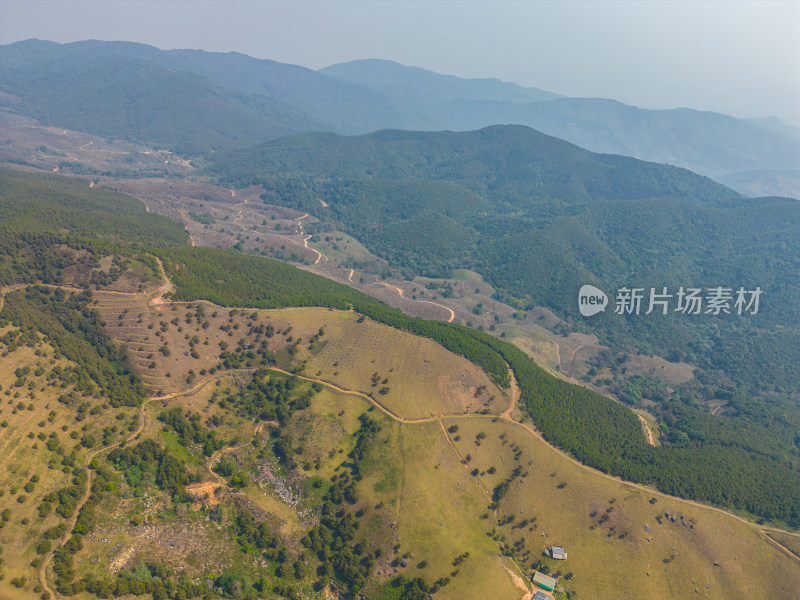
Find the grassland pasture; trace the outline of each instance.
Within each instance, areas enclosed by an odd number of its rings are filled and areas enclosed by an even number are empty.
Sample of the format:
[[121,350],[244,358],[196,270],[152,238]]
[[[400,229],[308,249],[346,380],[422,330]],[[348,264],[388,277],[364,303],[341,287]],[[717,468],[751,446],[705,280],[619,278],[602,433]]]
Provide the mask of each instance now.
[[378,402],[395,414],[405,419],[419,419],[438,415],[485,411],[491,413],[501,413],[508,405],[509,400],[491,381],[485,373],[463,358],[444,350],[432,341],[364,319],[361,323],[355,313],[339,313],[335,321],[325,326],[327,343],[317,355],[309,358],[304,373],[330,381],[341,387],[373,395]]
[[[515,587],[503,565],[496,542],[487,535],[491,530],[491,522],[479,519],[489,501],[482,490],[470,477],[469,472],[449,446],[437,421],[423,424],[403,425],[401,434],[403,469],[402,493],[399,500],[396,534],[396,542],[400,544],[400,552],[411,551],[414,557],[408,563],[413,566],[424,562],[426,566],[422,569],[409,568],[407,576],[421,575],[436,578],[459,571],[438,594],[443,598],[452,599],[468,597],[480,598],[517,599],[524,593]],[[453,565],[457,558],[466,553],[470,554],[459,566]]]
[[[576,598],[613,597],[638,598],[693,597],[695,588],[699,597],[729,598],[732,590],[742,597],[794,598],[800,578],[800,565],[773,548],[758,529],[719,511],[643,490],[601,476],[570,461],[546,445],[524,427],[487,418],[446,419],[444,424],[458,426],[454,443],[462,455],[470,454],[469,468],[479,469],[477,478],[491,491],[511,476],[515,467],[522,469],[499,502],[498,512],[501,522],[512,515],[514,520],[498,529],[501,537],[509,547],[523,540],[515,554],[530,565],[535,560],[562,574],[572,573],[572,579],[564,583]],[[560,562],[542,556],[544,544],[564,545],[568,553],[568,561]]]

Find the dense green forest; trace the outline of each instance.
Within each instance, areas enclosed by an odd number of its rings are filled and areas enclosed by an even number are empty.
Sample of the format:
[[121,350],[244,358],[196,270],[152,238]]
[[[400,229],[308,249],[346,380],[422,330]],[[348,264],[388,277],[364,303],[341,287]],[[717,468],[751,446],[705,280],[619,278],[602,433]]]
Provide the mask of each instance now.
[[188,243],[188,235],[180,225],[163,216],[147,212],[143,204],[130,196],[105,190],[90,188],[87,181],[59,176],[35,173],[24,173],[0,168],[0,230],[39,232],[47,231],[99,238],[112,242],[137,243],[150,246],[162,246]]
[[[435,181],[440,187],[447,182],[474,193],[496,206],[502,204],[523,209],[545,201],[554,215],[566,207],[590,201],[614,199],[670,198],[695,203],[740,197],[737,193],[709,179],[686,170],[615,155],[596,154],[522,126],[491,126],[477,131],[461,132],[420,132],[389,130],[351,137],[328,134],[298,134],[217,158],[212,167],[226,183],[240,187],[260,183],[275,176],[300,175],[329,182],[333,194],[339,185],[355,185],[376,180],[407,181]],[[378,205],[395,203],[374,197]]]
[[[312,134],[296,135],[222,158],[212,166],[226,184],[242,186],[260,183],[266,187],[264,200],[305,211],[354,236],[407,275],[447,276],[455,267],[476,270],[497,290],[497,298],[523,310],[546,305],[578,330],[592,332],[617,350],[659,354],[673,361],[688,361],[701,367],[709,385],[752,394],[795,393],[800,387],[800,374],[789,366],[798,359],[800,328],[800,293],[795,276],[800,270],[800,206],[795,200],[778,198],[743,198],[731,190],[688,171],[618,156],[594,154],[526,128],[505,126],[464,133],[425,133],[385,131],[358,137]],[[578,314],[576,301],[578,289],[589,282],[610,293],[623,287],[670,289],[673,294],[681,287],[761,287],[763,298],[758,315],[616,315],[611,309],[589,321]]]

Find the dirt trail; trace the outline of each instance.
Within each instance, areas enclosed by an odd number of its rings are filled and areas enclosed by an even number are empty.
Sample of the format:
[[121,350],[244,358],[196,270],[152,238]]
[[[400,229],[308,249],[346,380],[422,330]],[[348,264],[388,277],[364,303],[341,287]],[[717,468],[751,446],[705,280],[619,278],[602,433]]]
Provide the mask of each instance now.
[[296,219],[300,233],[303,237],[303,246],[308,249],[315,253],[317,257],[314,263],[315,265],[318,264],[324,255],[326,266],[328,261],[327,256],[312,248],[308,248],[308,240],[312,238],[312,235],[305,235],[303,229],[302,220],[308,217],[310,214],[306,213],[297,219]]
[[454,311],[450,308],[441,304],[436,303],[431,301],[407,298],[404,294],[406,291],[394,285],[382,281],[377,283],[379,283],[386,287],[390,288],[396,291],[400,297],[405,299],[414,301],[422,303],[427,303],[444,309],[449,312],[450,316],[447,320],[448,323],[453,321],[455,317]]
[[[385,414],[396,421],[406,424],[426,423],[434,421],[438,422],[449,445],[461,462],[460,454],[453,444],[444,426],[443,418],[452,418],[501,419],[516,426],[521,427],[544,443],[545,446],[580,468],[611,481],[654,495],[675,500],[703,509],[712,510],[737,520],[753,528],[769,543],[788,557],[800,563],[800,557],[774,539],[762,528],[743,518],[722,509],[690,500],[673,497],[643,485],[625,481],[619,478],[596,470],[578,461],[559,449],[549,444],[536,429],[527,424],[516,421],[508,416],[514,404],[501,415],[464,414],[440,415],[417,419],[405,419],[396,414],[368,395],[355,390],[349,390],[322,379],[296,374],[274,367],[268,369],[314,383],[318,383],[341,393],[359,396],[370,402]],[[139,407],[139,425],[133,433],[125,439],[125,444],[133,441],[144,429],[146,416],[145,409],[148,404],[155,401],[161,401],[192,394],[216,379],[230,376],[238,372],[254,372],[256,369],[239,369],[215,374],[189,389],[147,399]],[[88,474],[86,489],[73,514],[68,521],[67,531],[71,532],[80,510],[88,499],[91,489],[92,470]],[[40,577],[43,589],[56,598],[60,597],[49,587],[46,578],[46,568],[52,560],[54,549],[44,557],[40,570]],[[84,469],[100,453],[109,451],[121,444],[122,440],[109,446],[87,453],[84,458]],[[209,467],[214,467],[212,461],[223,453],[234,449],[227,448],[217,452],[212,458]],[[487,498],[491,500],[491,496],[478,480],[472,478],[481,489]],[[512,398],[517,399],[516,383],[512,376]],[[212,471],[213,475],[221,485],[225,481]]]
[[[45,287],[51,289],[58,289],[69,292],[76,293],[83,293],[87,289],[66,285],[62,285],[39,283],[28,283],[24,284],[15,284],[0,288],[0,311],[2,311],[5,295],[10,292],[29,287]],[[168,292],[175,290],[167,276],[160,258],[154,257],[161,271],[162,283],[156,290],[156,294],[148,303],[149,306],[156,306],[165,302],[163,295]],[[101,294],[107,294],[137,298],[141,298],[142,293],[138,292],[127,292],[99,289],[91,292]]]
[[149,299],[148,306],[155,307],[165,303],[164,295],[169,292],[174,292],[174,287],[167,275],[162,262],[160,258],[155,257],[155,259],[161,272],[162,284],[158,287],[154,296]]
[[652,432],[647,422],[643,416],[637,414],[638,417],[643,427],[646,439],[649,445],[656,446],[655,440]]
[[216,481],[217,485],[226,485],[225,479],[220,475],[214,471],[214,469],[221,459],[224,454],[230,453],[238,449],[238,446],[228,446],[213,453],[211,457],[210,457],[206,466],[211,475]]
[[[445,414],[417,419],[405,419],[390,410],[375,399],[362,392],[342,388],[335,384],[325,380],[292,373],[276,367],[272,367],[268,369],[314,383],[318,383],[342,393],[359,396],[369,401],[388,416],[402,423],[411,424],[428,422],[445,418],[479,418],[500,419],[525,429],[542,442],[549,448],[577,466],[598,476],[652,494],[686,503],[700,508],[712,510],[728,516],[757,529],[762,535],[777,547],[784,548],[769,536],[764,528],[757,526],[748,520],[723,509],[688,499],[671,496],[648,486],[627,481],[615,476],[597,470],[578,461],[565,452],[552,445],[531,425],[517,421],[510,417],[513,406],[510,406],[502,415],[462,414]],[[147,401],[165,400],[179,396],[190,394],[215,379],[241,372],[252,372],[254,369],[237,369],[215,374],[190,389],[152,398]],[[157,295],[151,299],[150,306],[164,303],[163,294],[172,288],[172,284],[168,278],[160,259],[156,257],[156,261],[162,274],[163,284],[157,289]],[[2,302],[4,295],[10,291],[37,284],[16,284],[0,289],[0,310],[2,310]],[[511,383],[512,389],[511,393],[515,403],[519,395],[515,379],[512,372]],[[46,287],[59,288],[69,291],[81,292],[85,290],[66,286],[49,285]],[[103,293],[135,296],[140,294],[133,293],[107,291]],[[800,558],[788,551],[793,556],[800,562]],[[401,292],[400,288],[386,284]]]
[[519,600],[530,600],[533,598],[534,594],[526,584],[524,578],[510,569],[504,564],[500,561],[501,566],[507,573],[516,587],[519,589],[524,591],[524,595]]
[[192,220],[189,214],[184,210],[180,208],[176,210],[185,224],[185,231],[189,234],[190,245],[194,247],[196,244],[194,239],[191,233],[189,225],[191,224]]
[[599,346],[580,344],[572,351],[569,361],[568,367],[565,370],[561,357],[561,346],[556,339],[548,339],[549,342],[555,345],[556,349],[556,356],[558,359],[558,365],[559,371],[555,372],[549,368],[544,364],[540,365],[553,375],[562,379],[570,379],[573,383],[577,383],[579,385],[584,385],[572,378],[574,367],[574,360],[577,352],[584,348],[591,348],[595,347],[600,348]]
[[54,540],[54,548],[44,556],[40,567],[39,574],[40,581],[45,593],[51,597],[57,598],[61,597],[49,587],[46,575],[46,570],[51,561],[57,548],[71,536],[80,511],[87,501],[91,493],[93,473],[88,467],[94,458],[101,453],[110,451],[124,443],[132,442],[144,429],[146,416],[145,407],[154,399],[150,398],[139,405],[139,426],[128,437],[109,445],[89,452],[84,456],[83,467],[87,473],[86,488],[72,515],[67,521],[66,533],[58,540]]
[[[91,491],[93,471],[87,468],[93,459],[101,453],[108,452],[121,445],[133,442],[143,431],[146,423],[146,414],[145,410],[150,403],[192,394],[201,388],[220,378],[229,376],[243,370],[233,370],[216,374],[206,379],[201,383],[189,389],[161,396],[150,397],[142,402],[139,407],[139,424],[136,430],[125,438],[107,446],[89,452],[84,456],[83,468],[87,470],[87,477],[86,488],[81,498],[77,504],[73,514],[67,521],[66,533],[60,539],[55,541],[53,549],[44,556],[39,572],[40,581],[44,591],[48,593],[55,599],[62,597],[49,587],[46,575],[46,570],[53,557],[55,551],[71,535],[81,509],[88,500]],[[253,371],[253,369],[247,369],[243,371]]]
[[[788,557],[800,563],[800,557],[794,552],[783,545],[769,534],[769,533],[762,528],[761,532],[769,542]],[[782,532],[785,533],[790,533],[788,532]]]
[[[243,231],[260,235],[266,235],[278,237],[287,241],[297,246],[303,247],[316,254],[316,259],[314,263],[317,266],[324,257],[326,266],[328,262],[328,257],[313,248],[308,247],[308,241],[313,236],[304,234],[302,226],[301,220],[309,216],[307,213],[296,219],[302,240],[302,243],[285,235],[269,232],[261,232],[247,228],[238,221],[243,217],[243,213],[241,209],[237,209],[237,214],[233,219],[233,223]],[[240,206],[248,204],[245,198],[241,203],[234,205],[234,208]],[[231,190],[232,196],[234,195],[233,190]]]
[[[560,346],[558,350],[559,362],[559,366],[562,367],[562,371],[566,377],[572,377],[574,372],[575,354],[576,356],[577,352],[584,348],[591,347],[583,344],[580,344],[572,351],[569,362],[568,368],[565,372],[561,364],[560,355]],[[558,345],[557,341],[556,343],[557,347]]]
[[354,269],[350,269],[348,277],[348,281],[352,282],[352,278],[354,273]]
[[[709,505],[696,501],[677,497],[666,494],[648,486],[627,481],[615,476],[604,473],[584,464],[547,442],[538,430],[528,424],[517,421],[505,415],[487,415],[476,413],[466,415],[462,413],[449,415],[440,415],[417,419],[404,419],[393,413],[374,399],[360,392],[341,388],[324,380],[298,375],[294,375],[300,378],[312,382],[316,382],[341,392],[360,396],[368,400],[383,412],[399,422],[409,424],[438,421],[443,428],[442,418],[474,419],[501,419],[515,426],[523,428],[543,443],[549,450],[558,454],[578,467],[610,481],[654,495],[691,505],[702,509],[711,510],[737,520],[755,529],[765,539],[778,549],[800,563],[800,558],[768,535],[765,529],[724,509]],[[279,369],[269,368],[286,374],[292,374]]]
[[513,420],[512,414],[520,398],[520,391],[514,374],[510,367],[508,367],[508,373],[510,385],[509,390],[510,402],[508,407],[500,416],[501,418]]
[[[770,543],[782,551],[786,549],[770,537],[763,528],[746,519],[724,509],[689,499],[672,496],[645,485],[627,481],[615,476],[597,470],[573,458],[565,452],[547,442],[540,432],[527,423],[523,423],[510,419],[503,419],[525,429],[542,442],[549,450],[558,454],[573,464],[599,477],[616,482],[624,486],[642,491],[652,495],[691,505],[698,508],[714,511],[739,521],[753,528]],[[461,415],[465,418],[480,418],[491,417],[491,415],[476,415]],[[788,551],[791,558],[800,563],[800,558]]]

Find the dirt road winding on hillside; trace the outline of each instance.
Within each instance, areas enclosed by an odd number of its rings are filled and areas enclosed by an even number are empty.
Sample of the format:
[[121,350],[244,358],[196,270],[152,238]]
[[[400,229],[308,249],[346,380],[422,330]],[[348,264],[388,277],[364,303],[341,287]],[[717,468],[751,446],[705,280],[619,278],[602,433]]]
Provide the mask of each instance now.
[[399,296],[405,299],[410,300],[417,302],[431,304],[441,308],[449,312],[449,317],[446,322],[452,322],[455,317],[455,312],[450,308],[444,305],[437,303],[431,301],[408,298],[404,295],[406,291],[394,285],[381,281],[379,283],[388,288],[392,289],[397,292]]
[[[519,392],[512,372],[510,393],[512,400],[508,408],[501,416],[476,414],[446,414],[417,419],[405,419],[394,413],[371,396],[359,391],[346,389],[323,379],[296,374],[271,366],[269,370],[319,384],[341,393],[358,396],[368,401],[387,416],[401,423],[412,424],[438,422],[449,445],[459,461],[463,463],[463,459],[451,441],[443,422],[443,418],[460,419],[499,419],[524,429],[544,443],[546,447],[581,468],[606,479],[652,494],[673,499],[704,509],[713,510],[734,518],[756,529],[760,535],[778,550],[799,563],[800,558],[768,534],[765,529],[747,520],[722,509],[689,500],[672,497],[644,485],[632,483],[598,471],[577,461],[564,452],[546,442],[539,432],[533,426],[515,420],[510,416],[518,399]],[[135,431],[126,438],[108,446],[87,453],[83,462],[88,473],[86,489],[73,514],[67,522],[68,528],[63,541],[70,535],[81,509],[88,500],[91,492],[92,472],[88,467],[92,460],[100,454],[109,451],[123,443],[131,443],[144,430],[147,405],[155,401],[163,401],[192,394],[214,381],[238,373],[250,373],[256,370],[252,368],[220,372],[209,377],[189,389],[147,399],[139,407],[139,425]],[[49,587],[45,571],[52,560],[54,549],[43,558],[39,574],[43,589],[55,598],[59,598],[58,594]],[[490,499],[489,492],[481,486],[482,492]],[[215,475],[218,483],[223,484],[223,480]],[[512,562],[519,572],[520,567]],[[221,453],[216,453],[217,460]]]
[[[272,232],[260,232],[256,230],[247,228],[239,222],[243,217],[243,211],[240,207],[248,204],[246,197],[242,202],[235,204],[232,208],[236,209],[236,213],[232,220],[235,225],[245,232],[252,233],[258,235],[265,235],[274,236],[285,240],[297,246],[302,247],[314,253],[316,257],[313,264],[318,265],[324,259],[326,266],[328,262],[328,257],[317,250],[308,246],[308,242],[313,236],[304,233],[302,220],[308,217],[308,212],[294,220],[297,224],[302,243],[288,236]],[[234,191],[230,189],[232,196],[235,196]]]
[[141,403],[139,409],[139,426],[128,437],[109,445],[86,453],[83,462],[83,468],[87,471],[86,488],[82,496],[78,502],[74,512],[66,522],[67,528],[61,539],[55,540],[54,547],[43,558],[39,572],[40,583],[45,593],[54,598],[60,598],[59,594],[50,588],[47,580],[46,571],[52,559],[57,548],[71,536],[81,510],[91,495],[93,472],[89,467],[91,463],[99,454],[110,451],[124,443],[126,444],[134,440],[143,431],[146,416],[145,409],[147,404],[153,400],[152,398]]
[[162,282],[156,290],[155,295],[150,297],[147,304],[151,307],[155,307],[164,304],[166,301],[164,297],[166,293],[174,293],[174,287],[167,275],[161,259],[155,256],[155,259],[161,273]]
[[520,398],[520,393],[516,378],[511,368],[507,366],[510,385],[508,393],[510,399],[508,408],[500,415],[501,418],[513,420],[512,414],[515,409]]
[[[295,376],[310,382],[315,382],[340,392],[359,396],[367,400],[388,416],[399,422],[406,424],[426,423],[436,421],[444,428],[443,418],[458,419],[499,419],[524,429],[542,442],[544,446],[580,468],[610,481],[657,496],[688,504],[703,509],[714,511],[735,519],[753,528],[769,543],[790,558],[800,563],[800,557],[768,535],[766,529],[744,518],[734,514],[724,509],[687,499],[671,496],[648,486],[627,481],[620,478],[597,470],[578,461],[565,452],[550,444],[535,427],[529,424],[515,420],[509,416],[514,407],[513,403],[502,415],[486,415],[477,413],[467,414],[445,414],[417,419],[405,419],[397,415],[382,405],[375,399],[361,392],[344,389],[325,380],[299,375]],[[515,379],[511,373],[512,389],[511,393],[514,398],[518,397],[518,389]],[[273,367],[269,369],[289,375],[293,374]],[[445,434],[451,447],[460,456],[450,440],[445,429]]]
[[308,240],[312,238],[312,235],[306,235],[303,230],[302,220],[308,217],[310,215],[307,213],[296,219],[301,236],[303,236],[303,246],[308,249],[315,253],[317,256],[314,265],[319,264],[320,261],[324,256],[325,260],[326,265],[328,261],[328,257],[313,248],[309,248],[308,244]]
[[229,371],[219,372],[205,379],[200,383],[188,389],[160,396],[154,396],[146,399],[139,405],[139,425],[129,436],[112,444],[87,452],[83,461],[83,467],[87,472],[86,488],[71,517],[66,521],[67,527],[65,534],[59,540],[55,540],[54,548],[44,556],[39,572],[40,581],[44,591],[48,593],[54,598],[62,598],[57,592],[49,587],[46,575],[47,568],[52,560],[56,549],[70,537],[81,510],[90,497],[93,477],[93,470],[88,468],[92,461],[101,454],[108,452],[121,445],[133,442],[143,432],[146,422],[146,408],[151,402],[164,401],[183,396],[191,395],[213,382],[240,372],[251,372],[255,369],[237,369]]

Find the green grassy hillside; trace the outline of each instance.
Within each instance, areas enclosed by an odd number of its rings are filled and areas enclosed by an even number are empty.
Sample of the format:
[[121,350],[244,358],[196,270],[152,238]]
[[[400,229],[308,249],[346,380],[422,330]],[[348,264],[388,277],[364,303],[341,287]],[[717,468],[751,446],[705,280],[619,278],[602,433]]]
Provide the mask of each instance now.
[[[357,311],[377,321],[430,338],[475,362],[500,383],[506,385],[505,364],[510,366],[519,382],[523,403],[546,439],[589,465],[630,480],[651,483],[668,493],[720,503],[791,523],[800,522],[800,514],[791,499],[800,493],[800,459],[793,427],[800,426],[800,415],[790,404],[762,405],[760,415],[739,398],[741,417],[711,422],[703,412],[681,403],[664,405],[673,417],[676,435],[673,442],[656,448],[646,445],[638,418],[630,410],[590,390],[555,378],[538,366],[517,347],[489,335],[459,325],[411,318],[353,289],[302,271],[293,276],[294,268],[271,260],[239,256],[235,253],[204,248],[160,252],[174,275],[176,297],[185,300],[206,299],[225,306],[276,307],[291,305],[319,305],[342,309],[352,305]],[[773,427],[771,434],[764,428],[774,419],[785,419],[787,426]]]
[[[800,523],[800,516],[790,500],[800,494],[800,454],[796,432],[800,417],[791,404],[777,400],[758,406],[742,396],[729,398],[739,415],[715,421],[698,408],[691,397],[668,397],[662,405],[671,432],[661,447],[646,446],[636,414],[609,399],[584,388],[561,381],[538,367],[530,358],[509,343],[460,325],[412,318],[351,288],[273,260],[243,256],[236,252],[178,246],[153,251],[161,258],[175,288],[174,299],[188,301],[205,299],[222,306],[272,308],[291,306],[321,306],[342,309],[352,307],[367,318],[429,338],[478,365],[499,385],[509,386],[508,364],[520,385],[523,402],[545,438],[591,466],[636,481],[650,483],[669,493],[713,502],[789,523]],[[60,283],[75,255],[34,251],[24,260],[15,259],[14,245],[41,249],[54,243],[52,237],[29,238],[9,236],[6,254],[10,259],[8,284],[39,279],[46,271],[52,283]],[[85,242],[79,248],[98,257],[115,254],[121,267],[142,254],[141,250],[116,248]],[[87,286],[108,285],[106,279],[86,272]],[[127,213],[125,203],[109,209],[121,216]],[[119,267],[107,276],[112,280],[125,270]],[[53,263],[43,269],[41,261]],[[14,310],[13,302],[4,310]]]

